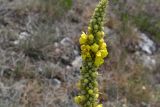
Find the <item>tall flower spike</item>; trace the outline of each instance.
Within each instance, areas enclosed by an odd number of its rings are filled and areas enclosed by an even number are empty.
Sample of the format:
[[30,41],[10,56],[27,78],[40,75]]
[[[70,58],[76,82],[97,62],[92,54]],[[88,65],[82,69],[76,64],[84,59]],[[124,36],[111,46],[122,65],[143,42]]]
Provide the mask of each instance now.
[[106,7],[108,3],[108,0],[100,0],[99,4],[98,4],[90,21],[88,28],[88,34],[82,33],[80,38],[79,40],[81,47],[82,64],[81,71],[81,78],[79,82],[78,83],[79,95],[74,98],[75,102],[81,106],[79,107],[102,107],[102,104],[99,104],[99,99],[98,101],[99,94],[97,78],[99,74],[97,71],[98,67],[104,63],[104,58],[108,55],[107,46],[103,39],[104,35],[103,29],[103,25],[105,14]]

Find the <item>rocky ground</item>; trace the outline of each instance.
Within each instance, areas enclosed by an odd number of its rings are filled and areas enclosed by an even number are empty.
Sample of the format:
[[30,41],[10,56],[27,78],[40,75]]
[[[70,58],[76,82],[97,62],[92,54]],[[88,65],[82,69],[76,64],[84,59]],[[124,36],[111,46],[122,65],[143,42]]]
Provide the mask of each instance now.
[[[57,2],[53,0],[53,4],[55,8],[46,7],[38,2],[33,2],[33,0],[0,0],[0,107],[77,107],[72,98],[77,94],[77,89],[75,85],[80,77],[79,69],[81,65],[81,60],[78,39],[81,32],[86,30],[89,20],[98,1],[99,0],[80,0],[74,1],[70,9],[61,9]],[[110,5],[108,9],[105,27],[105,34],[106,32],[105,40],[108,46],[109,54],[108,58],[106,58],[105,63],[98,71],[103,75],[99,77],[99,87],[102,93],[99,100],[104,104],[104,107],[159,107],[160,103],[160,42],[159,36],[160,26],[160,16],[159,14],[160,10],[159,6],[160,2],[157,0],[114,0],[110,1]],[[143,14],[140,18],[139,14]]]

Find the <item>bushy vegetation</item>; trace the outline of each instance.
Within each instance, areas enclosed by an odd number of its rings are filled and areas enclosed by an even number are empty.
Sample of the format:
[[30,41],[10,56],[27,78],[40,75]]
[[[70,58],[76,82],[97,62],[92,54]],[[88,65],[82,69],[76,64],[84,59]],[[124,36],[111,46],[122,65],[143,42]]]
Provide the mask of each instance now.
[[[153,39],[158,42],[160,41],[160,23],[159,16],[153,15],[153,13],[148,12],[147,10],[146,12],[146,7],[144,6],[146,2],[143,0],[141,0],[137,3],[136,1],[137,4],[133,4],[138,8],[133,9],[129,9],[127,8],[132,8],[128,6],[127,2],[126,2],[122,0],[118,1],[119,0],[115,0],[111,1],[113,5],[119,5],[119,7],[112,10],[119,16],[120,20],[125,21],[124,25],[127,22],[129,22],[136,26],[136,27],[143,32],[147,33],[147,34],[151,35],[152,39]],[[153,1],[158,3],[160,2],[157,1]],[[155,15],[156,13],[156,12],[154,13]]]

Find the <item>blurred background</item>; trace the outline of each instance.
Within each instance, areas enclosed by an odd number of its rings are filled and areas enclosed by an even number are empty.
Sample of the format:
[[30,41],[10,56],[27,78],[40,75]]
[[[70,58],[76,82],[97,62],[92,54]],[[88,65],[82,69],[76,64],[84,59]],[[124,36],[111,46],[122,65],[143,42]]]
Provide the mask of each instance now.
[[[78,107],[73,101],[73,97],[77,95],[78,91],[75,85],[80,77],[79,67],[81,66],[81,60],[78,40],[82,31],[87,31],[88,23],[93,13],[95,7],[99,0],[0,0],[0,107]],[[98,70],[102,75],[98,77],[100,92],[101,90],[100,100],[104,105],[104,107],[160,107],[160,0],[110,0],[108,9],[107,10],[107,16],[105,19],[104,31],[106,35],[105,40],[108,46],[109,55],[105,60],[104,65]]]

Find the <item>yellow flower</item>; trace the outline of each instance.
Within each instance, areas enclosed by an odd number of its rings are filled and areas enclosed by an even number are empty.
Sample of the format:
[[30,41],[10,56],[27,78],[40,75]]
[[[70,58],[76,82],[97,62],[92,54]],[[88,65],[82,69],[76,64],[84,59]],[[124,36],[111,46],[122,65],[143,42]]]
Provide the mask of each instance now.
[[74,97],[74,101],[78,104],[80,104],[80,100],[79,96],[75,96],[77,97]]
[[94,63],[96,67],[97,65],[97,67],[103,64],[104,62],[103,58],[96,57],[96,58]]
[[104,36],[105,35],[103,31],[101,31],[102,35],[103,38]]
[[102,37],[99,41],[99,45],[102,45],[100,44],[104,43],[104,39]]
[[104,50],[100,50],[102,58],[106,57],[108,55],[108,51],[106,49]]
[[92,48],[88,45],[83,45],[82,44],[81,49],[83,53],[90,52],[88,51]]
[[81,54],[83,60],[84,60],[88,57],[89,59],[91,56],[91,54],[87,51],[82,51]]
[[97,66],[99,66],[104,63],[104,62],[103,58],[107,56],[108,54],[107,50],[106,49],[104,50],[99,50],[96,54],[96,56],[94,64]]
[[95,107],[103,107],[103,105],[101,104],[99,104]]
[[81,102],[85,100],[85,96],[81,95],[80,97],[79,95],[79,99],[81,100]]
[[86,45],[86,49],[88,52],[91,48],[89,45]]
[[97,59],[98,58],[101,58],[101,52],[99,50],[96,54]]
[[84,51],[86,46],[85,45],[81,45],[81,50]]
[[99,48],[99,45],[95,43],[91,46],[92,53],[93,52],[97,52]]
[[89,54],[90,48],[90,46],[89,45],[85,45],[83,46],[82,44],[81,48],[82,52],[81,51],[82,55],[85,55],[86,57],[90,57],[90,52]]
[[82,103],[85,99],[85,96],[81,95],[82,96],[76,96],[74,99],[74,101],[78,104]]
[[96,94],[95,97],[98,98],[99,96],[99,94]]
[[81,35],[80,39],[79,40],[80,45],[81,44],[85,44],[87,41],[87,35],[83,32]]
[[100,47],[100,49],[105,50],[106,50],[107,45],[105,44],[107,43],[103,42]]

